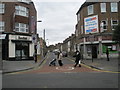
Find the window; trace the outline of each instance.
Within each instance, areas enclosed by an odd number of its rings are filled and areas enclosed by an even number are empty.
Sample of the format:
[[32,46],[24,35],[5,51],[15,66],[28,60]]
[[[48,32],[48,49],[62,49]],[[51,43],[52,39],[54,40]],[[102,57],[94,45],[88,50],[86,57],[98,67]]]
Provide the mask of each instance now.
[[5,29],[5,23],[2,21],[0,21],[0,32],[4,31]]
[[118,20],[111,20],[111,24],[112,30],[115,30],[115,28],[118,24]]
[[104,29],[101,31],[106,30],[107,30],[107,20],[102,20],[101,23],[103,23],[102,29]]
[[78,36],[78,32],[79,33],[77,29],[76,29],[75,33],[77,37]]
[[106,3],[102,3],[100,4],[101,8],[101,12],[106,12]]
[[81,34],[83,34],[83,25],[81,25]]
[[23,23],[15,23],[15,31],[18,32],[28,32],[28,25]]
[[30,0],[18,0],[18,2],[23,2],[29,4],[30,2]]
[[0,14],[3,14],[5,9],[5,4],[1,3],[0,4]]
[[88,6],[88,15],[93,14],[93,5],[89,5],[91,6]]
[[118,7],[117,3],[111,3],[111,12],[118,12]]
[[80,14],[77,15],[77,20],[80,21]]
[[28,8],[21,6],[17,6],[15,7],[16,11],[16,15],[19,15],[27,17],[29,16],[28,9]]

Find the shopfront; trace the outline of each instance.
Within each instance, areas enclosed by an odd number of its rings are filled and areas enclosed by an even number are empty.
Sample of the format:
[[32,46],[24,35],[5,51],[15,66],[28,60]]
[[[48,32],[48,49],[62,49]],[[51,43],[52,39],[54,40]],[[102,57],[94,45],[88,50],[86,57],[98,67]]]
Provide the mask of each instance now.
[[9,50],[8,49],[9,54],[8,57],[9,55],[9,60],[28,60],[33,59],[34,48],[34,44],[32,42],[32,37],[30,36],[14,35],[9,35],[9,44],[8,42],[9,46],[8,44]]

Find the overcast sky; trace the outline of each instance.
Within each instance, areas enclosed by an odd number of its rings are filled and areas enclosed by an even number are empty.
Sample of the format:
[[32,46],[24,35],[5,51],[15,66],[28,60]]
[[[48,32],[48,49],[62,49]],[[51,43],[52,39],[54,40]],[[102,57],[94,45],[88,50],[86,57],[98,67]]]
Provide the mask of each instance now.
[[75,26],[77,23],[77,18],[76,14],[80,7],[85,1],[86,0],[31,0],[34,2],[37,12],[37,20],[42,20],[42,22],[38,22],[37,24],[37,28],[39,36],[42,37],[43,37],[43,32],[44,28],[46,32],[46,36],[45,38],[49,40],[46,40],[48,46],[48,41],[50,46],[51,44],[55,45],[57,43],[62,42],[67,38],[73,33],[75,32]]

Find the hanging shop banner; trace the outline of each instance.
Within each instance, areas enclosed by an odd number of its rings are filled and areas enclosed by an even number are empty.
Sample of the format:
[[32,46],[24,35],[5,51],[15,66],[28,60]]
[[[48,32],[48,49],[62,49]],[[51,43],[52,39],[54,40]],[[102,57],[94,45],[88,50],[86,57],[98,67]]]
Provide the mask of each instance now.
[[85,32],[86,34],[93,33],[97,33],[98,31],[98,15],[94,15],[96,16],[92,16],[90,17],[84,18],[84,22]]
[[0,34],[0,39],[5,39],[6,35],[7,34]]

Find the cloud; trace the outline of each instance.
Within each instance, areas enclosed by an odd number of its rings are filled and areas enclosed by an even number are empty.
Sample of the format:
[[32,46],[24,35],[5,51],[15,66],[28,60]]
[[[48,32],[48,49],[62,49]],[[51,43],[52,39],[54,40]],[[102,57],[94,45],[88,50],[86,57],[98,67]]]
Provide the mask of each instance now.
[[81,3],[75,2],[39,2],[39,0],[37,1],[38,0],[33,0],[35,4],[35,6],[37,10],[37,16],[38,20],[42,20],[42,22],[37,25],[38,32],[41,38],[42,36],[43,38],[43,31],[45,28],[46,32],[46,39],[48,39],[50,44],[53,44],[61,42],[71,35],[75,30],[75,26],[77,22],[76,17],[77,19],[76,13],[79,9],[81,5],[84,1],[85,0],[80,0],[82,1]]

